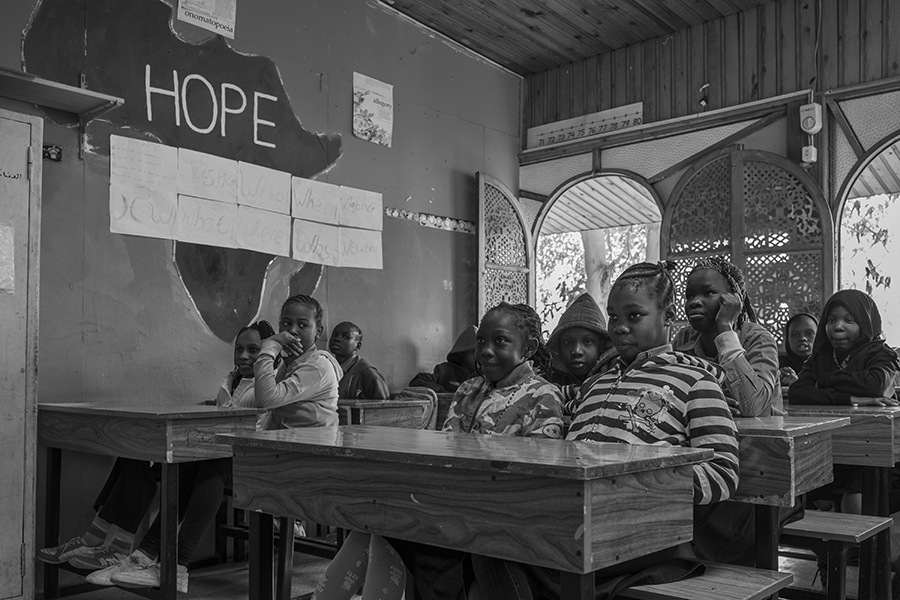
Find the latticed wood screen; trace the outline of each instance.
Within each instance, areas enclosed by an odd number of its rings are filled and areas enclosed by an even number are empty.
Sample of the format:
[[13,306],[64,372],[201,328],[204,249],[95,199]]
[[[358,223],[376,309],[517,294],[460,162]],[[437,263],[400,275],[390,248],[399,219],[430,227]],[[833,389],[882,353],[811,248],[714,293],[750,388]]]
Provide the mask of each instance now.
[[[741,268],[751,300],[757,309],[759,320],[782,343],[782,324],[797,311],[818,314],[825,294],[831,290],[833,278],[831,218],[818,187],[808,175],[792,163],[776,155],[732,147],[695,166],[685,174],[674,191],[663,225],[664,247],[668,249],[668,257],[678,265],[676,281],[678,291],[683,294],[687,275],[698,259],[711,256],[725,256]],[[679,299],[679,318],[684,318],[682,295]]]
[[521,213],[512,194],[498,181],[479,173],[480,207],[479,230],[479,318],[490,308],[501,302],[532,304],[531,275],[533,260],[530,238]]

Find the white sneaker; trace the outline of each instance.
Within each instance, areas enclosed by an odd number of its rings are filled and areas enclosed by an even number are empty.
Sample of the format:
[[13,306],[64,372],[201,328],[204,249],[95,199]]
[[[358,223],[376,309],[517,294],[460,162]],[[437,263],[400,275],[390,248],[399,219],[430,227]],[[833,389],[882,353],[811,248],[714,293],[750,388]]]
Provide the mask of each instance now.
[[91,573],[86,576],[86,580],[90,583],[103,586],[110,586],[115,585],[112,581],[113,576],[123,571],[149,567],[155,562],[139,550],[125,557],[117,564]]
[[[160,566],[158,562],[154,562],[146,567],[136,567],[120,571],[111,577],[112,584],[124,587],[160,588]],[[187,593],[188,589],[188,573],[186,567],[180,565],[177,567],[176,584],[176,591],[183,593]]]

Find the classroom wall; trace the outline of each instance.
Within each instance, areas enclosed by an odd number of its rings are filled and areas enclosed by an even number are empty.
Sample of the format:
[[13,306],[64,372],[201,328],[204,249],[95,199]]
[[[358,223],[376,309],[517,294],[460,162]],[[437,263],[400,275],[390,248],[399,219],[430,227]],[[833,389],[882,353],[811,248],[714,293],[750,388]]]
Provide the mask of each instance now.
[[[305,130],[339,141],[340,157],[330,157],[320,180],[382,192],[385,206],[469,220],[477,219],[475,171],[485,171],[516,190],[520,78],[492,65],[372,2],[336,1],[257,0],[238,3],[235,52],[271,58],[295,114]],[[40,401],[117,400],[140,403],[171,399],[210,398],[231,364],[231,346],[214,334],[207,315],[201,315],[173,260],[173,242],[108,233],[108,134],[131,134],[110,115],[111,124],[96,121],[87,127],[90,150],[82,162],[77,155],[78,136],[72,127],[47,124],[46,141],[64,146],[63,162],[45,164],[42,232]],[[326,306],[326,331],[340,320],[354,320],[365,332],[363,353],[384,374],[392,391],[402,388],[414,373],[442,360],[458,332],[475,320],[476,236],[422,227],[408,220],[384,218],[384,270],[325,268],[314,295]],[[395,108],[392,149],[356,139],[351,134],[352,73],[356,71],[394,85]],[[68,61],[88,72],[88,88],[108,68],[143,73],[144,64],[128,64],[129,54],[100,57],[88,38],[88,52],[81,51],[85,31],[70,24],[53,39],[45,26],[27,53],[47,52],[49,56],[31,63],[53,70],[49,63]],[[301,264],[280,258],[267,268],[259,313],[273,322]],[[0,24],[0,65],[15,68],[21,65],[21,48],[9,40],[20,39],[34,7],[18,1]],[[102,16],[107,36],[138,27],[114,12],[92,13],[99,0],[87,0],[85,9],[95,24]],[[201,44],[211,34],[175,21],[174,28],[184,41]],[[240,287],[231,285],[224,300],[242,302]]]
[[[894,33],[900,20],[900,0],[778,0],[707,23],[528,76],[526,80],[523,119],[526,128],[642,101],[644,122],[648,123],[746,103],[804,89],[823,91],[900,75],[900,40]],[[699,104],[705,96],[706,106]]]

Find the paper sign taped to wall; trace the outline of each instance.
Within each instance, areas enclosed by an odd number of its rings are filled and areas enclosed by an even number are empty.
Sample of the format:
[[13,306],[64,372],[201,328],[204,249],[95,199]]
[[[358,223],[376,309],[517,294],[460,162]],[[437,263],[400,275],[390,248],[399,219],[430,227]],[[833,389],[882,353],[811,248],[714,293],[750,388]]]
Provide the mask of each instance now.
[[292,256],[294,260],[311,262],[331,266],[340,266],[340,232],[337,226],[297,219],[293,219]]
[[191,150],[178,148],[178,192],[185,195],[235,204],[237,203],[238,189],[238,170],[237,161]]
[[248,206],[239,206],[235,228],[236,247],[275,255],[289,257],[291,250],[291,216],[262,210]]
[[15,239],[14,228],[10,225],[0,224],[0,294],[14,295],[15,291]]
[[297,177],[292,177],[292,218],[339,225],[341,202],[340,186]]
[[291,207],[291,177],[289,173],[268,168],[245,162],[238,162],[238,201],[240,205],[250,206],[273,212],[289,215]]
[[175,228],[177,216],[177,196],[175,192],[159,190],[121,183],[111,182],[109,196],[110,232],[123,234],[166,239],[175,239]]
[[382,232],[341,227],[340,232],[340,243],[341,247],[340,266],[373,269],[383,269],[382,248]]
[[229,38],[234,40],[234,35],[236,19],[236,0],[179,0],[177,18],[181,20]]
[[235,247],[234,230],[238,208],[237,204],[228,204],[221,202],[179,194],[178,199],[178,213],[175,232],[175,240],[219,247]]
[[393,102],[392,85],[377,80],[359,73],[353,72],[353,134],[357,137],[383,146],[392,147]]
[[114,135],[110,135],[110,179],[111,183],[145,187],[162,191],[177,192],[178,184],[178,149],[170,146]]
[[340,186],[341,203],[340,224],[351,227],[381,231],[383,227],[383,214],[382,197],[380,193],[344,186]]

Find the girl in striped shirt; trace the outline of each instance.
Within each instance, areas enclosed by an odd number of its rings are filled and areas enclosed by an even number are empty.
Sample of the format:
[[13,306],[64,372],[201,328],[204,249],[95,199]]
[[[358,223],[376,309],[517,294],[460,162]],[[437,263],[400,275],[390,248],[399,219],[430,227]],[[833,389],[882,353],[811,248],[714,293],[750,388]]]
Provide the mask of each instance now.
[[[738,486],[738,447],[735,424],[715,374],[717,368],[698,358],[674,351],[668,343],[669,329],[675,316],[674,284],[670,272],[674,265],[668,262],[659,264],[641,263],[627,268],[613,285],[608,298],[608,331],[619,353],[619,360],[614,369],[587,379],[581,388],[581,399],[566,439],[580,441],[711,448],[715,454],[709,461],[694,465],[694,504],[705,506],[694,513],[702,516],[707,505],[727,500]],[[477,584],[469,598],[530,600],[559,597],[558,572],[482,556],[471,556]],[[667,560],[694,556],[686,544],[596,572],[598,587],[616,585],[622,575],[641,573],[643,583],[669,581],[674,571],[683,576],[687,570],[657,568]]]

